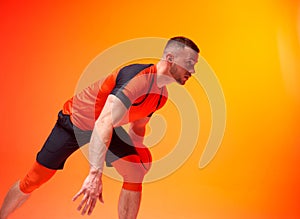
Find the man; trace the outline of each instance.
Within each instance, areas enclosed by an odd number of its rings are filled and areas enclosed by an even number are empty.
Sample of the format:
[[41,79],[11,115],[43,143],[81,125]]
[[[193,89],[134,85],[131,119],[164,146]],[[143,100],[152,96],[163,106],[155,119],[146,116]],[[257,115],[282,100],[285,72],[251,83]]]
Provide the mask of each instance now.
[[[146,125],[154,112],[162,107],[167,99],[167,92],[166,85],[175,81],[183,86],[195,71],[194,67],[198,60],[199,49],[193,41],[184,37],[173,37],[167,43],[164,50],[162,59],[155,65],[135,64],[124,67],[107,76],[104,80],[96,82],[85,89],[66,102],[59,113],[57,122],[46,142],[40,151],[32,168],[23,179],[15,183],[7,193],[0,212],[0,219],[5,219],[18,207],[25,202],[33,191],[52,177],[58,169],[62,169],[67,158],[75,151],[83,145],[89,142],[89,156],[90,170],[79,192],[73,197],[74,201],[83,194],[78,210],[84,215],[92,213],[98,199],[103,203],[102,190],[102,175],[104,163],[108,166],[113,166],[123,178],[123,184],[119,199],[118,210],[119,218],[136,218],[138,213],[140,204],[143,178],[150,168],[151,164],[151,153],[143,144],[143,139]],[[130,126],[128,133],[121,127],[129,122]]]

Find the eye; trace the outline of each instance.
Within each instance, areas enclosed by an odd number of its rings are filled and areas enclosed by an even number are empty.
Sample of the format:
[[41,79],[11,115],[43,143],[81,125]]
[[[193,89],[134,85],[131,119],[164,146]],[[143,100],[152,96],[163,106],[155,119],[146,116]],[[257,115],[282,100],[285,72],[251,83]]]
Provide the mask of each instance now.
[[192,61],[188,61],[187,64],[189,67],[193,66],[193,62]]

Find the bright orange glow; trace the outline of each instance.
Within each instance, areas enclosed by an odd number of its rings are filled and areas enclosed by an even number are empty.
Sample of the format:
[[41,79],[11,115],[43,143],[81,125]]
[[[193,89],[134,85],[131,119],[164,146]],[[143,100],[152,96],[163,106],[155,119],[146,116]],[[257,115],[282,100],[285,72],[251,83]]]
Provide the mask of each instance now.
[[[0,110],[1,132],[0,203],[8,189],[15,181],[23,176],[33,163],[37,152],[50,132],[55,122],[57,114],[63,104],[73,93],[81,73],[94,57],[109,47],[126,40],[143,37],[160,37],[167,38],[177,35],[183,35],[191,38],[199,45],[202,55],[216,72],[223,89],[227,106],[227,126],[223,142],[217,155],[207,167],[201,170],[197,167],[209,130],[210,117],[207,99],[196,100],[202,124],[197,147],[185,164],[169,177],[152,183],[145,184],[139,219],[165,218],[250,219],[299,218],[300,189],[299,150],[300,98],[300,4],[294,0],[264,1],[255,0],[249,1],[162,1],[154,0],[149,3],[135,0],[123,1],[107,1],[48,1],[50,3],[26,1],[0,1],[1,100],[2,106]],[[60,172],[44,186],[37,190],[25,205],[12,215],[11,219],[26,218],[58,218],[82,218],[76,209],[79,202],[74,203],[70,200],[79,189],[88,171],[88,165],[85,157],[77,151],[67,162],[64,171]],[[117,218],[117,203],[121,184],[104,176],[104,205],[98,204],[91,218]],[[176,138],[164,139],[163,144],[152,149],[157,158],[167,153]],[[178,116],[171,103],[160,112],[175,120]],[[166,136],[172,136],[171,132],[178,133],[179,127],[172,127]],[[195,83],[191,80],[186,86],[190,89]]]

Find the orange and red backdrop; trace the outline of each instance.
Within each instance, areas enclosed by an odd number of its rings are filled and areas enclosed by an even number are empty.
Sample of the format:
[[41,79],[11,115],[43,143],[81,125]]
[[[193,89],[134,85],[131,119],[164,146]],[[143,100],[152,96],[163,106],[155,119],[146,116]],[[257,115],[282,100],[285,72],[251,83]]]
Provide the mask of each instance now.
[[[300,188],[299,154],[300,92],[300,2],[295,0],[209,1],[139,1],[135,0],[119,1],[0,1],[0,63],[1,93],[0,124],[1,136],[0,155],[1,159],[0,174],[0,197],[2,202],[6,192],[13,182],[23,176],[33,163],[36,153],[40,148],[55,122],[57,113],[66,99],[72,96],[77,82],[86,66],[93,58],[106,49],[118,43],[135,38],[148,37],[158,37],[167,38],[177,35],[184,35],[193,39],[201,47],[201,54],[213,68],[222,86],[226,101],[227,111],[226,131],[220,149],[211,163],[203,169],[198,168],[199,158],[204,148],[199,144],[184,165],[171,175],[155,182],[145,184],[139,219],[162,218],[206,218],[210,219],[239,218],[271,219],[276,218],[299,218]],[[74,203],[70,199],[79,190],[88,170],[87,161],[81,152],[76,152],[67,162],[64,171],[60,172],[44,186],[37,190],[23,207],[13,214],[11,218],[82,218],[76,210],[78,202]],[[104,193],[105,205],[98,204],[91,218],[117,218],[117,204],[121,183],[104,176]],[[157,154],[162,150],[164,145],[155,148]],[[204,113],[203,118],[208,110],[199,111]]]

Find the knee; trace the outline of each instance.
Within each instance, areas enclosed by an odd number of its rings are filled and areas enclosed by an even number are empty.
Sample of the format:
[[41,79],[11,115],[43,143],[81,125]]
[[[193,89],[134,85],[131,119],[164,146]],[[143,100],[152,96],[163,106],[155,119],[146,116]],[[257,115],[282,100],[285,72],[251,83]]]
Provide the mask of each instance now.
[[41,186],[43,184],[46,182],[55,174],[56,170],[49,169],[36,162],[35,162],[33,166],[23,179],[21,180],[19,185],[20,189],[23,193],[30,193]]
[[122,187],[123,189],[131,191],[141,192],[142,190],[142,183],[135,183],[125,182],[124,180]]
[[143,163],[139,157],[135,155],[131,155],[131,156],[124,157],[112,163],[113,165],[121,176],[122,176],[123,180],[123,189],[127,190],[136,191],[141,191],[142,189],[142,184],[144,177],[148,171],[149,166],[144,164]]
[[142,185],[144,177],[146,174],[148,170],[146,170],[142,164],[135,164],[133,168],[128,169],[128,171],[126,175],[123,175],[123,184],[122,188],[126,190],[135,191],[141,191],[142,189]]

